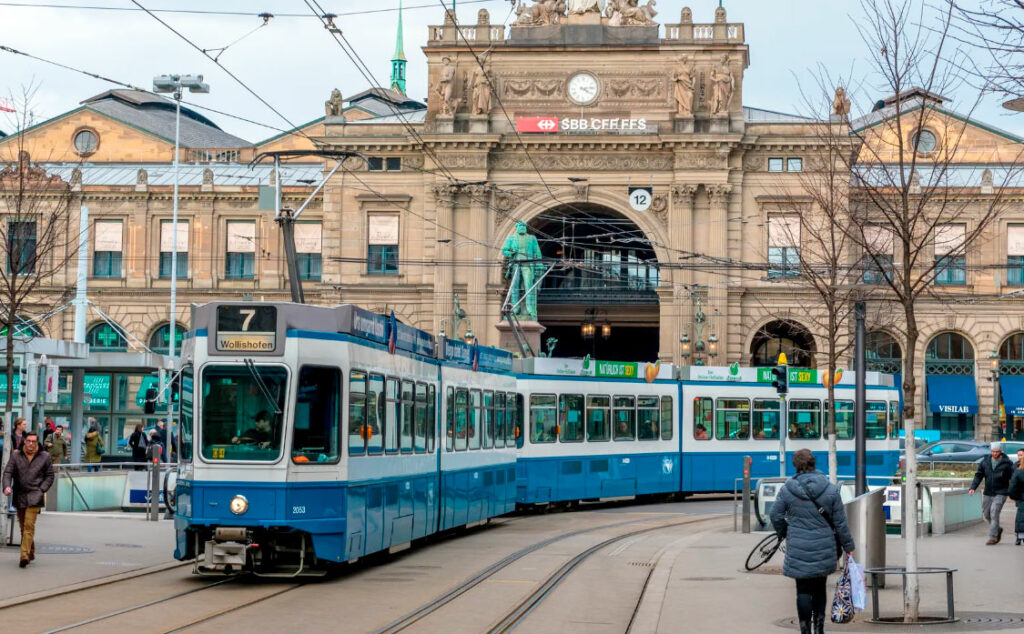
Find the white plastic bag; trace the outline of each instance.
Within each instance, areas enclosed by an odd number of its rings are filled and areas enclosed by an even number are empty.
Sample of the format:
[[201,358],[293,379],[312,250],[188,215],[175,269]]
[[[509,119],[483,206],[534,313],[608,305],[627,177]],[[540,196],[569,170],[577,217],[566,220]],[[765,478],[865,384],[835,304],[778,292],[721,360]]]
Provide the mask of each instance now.
[[863,566],[855,562],[854,558],[850,558],[848,563],[852,589],[852,600],[855,612],[863,611],[866,607],[866,590]]

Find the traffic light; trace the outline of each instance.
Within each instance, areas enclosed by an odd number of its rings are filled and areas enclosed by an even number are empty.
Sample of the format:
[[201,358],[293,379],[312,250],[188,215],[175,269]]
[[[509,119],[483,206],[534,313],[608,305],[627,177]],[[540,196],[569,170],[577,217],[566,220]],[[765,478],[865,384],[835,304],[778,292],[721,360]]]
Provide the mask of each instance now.
[[779,364],[772,369],[772,374],[773,378],[772,385],[780,396],[788,393],[788,368],[786,356],[780,353],[779,360]]

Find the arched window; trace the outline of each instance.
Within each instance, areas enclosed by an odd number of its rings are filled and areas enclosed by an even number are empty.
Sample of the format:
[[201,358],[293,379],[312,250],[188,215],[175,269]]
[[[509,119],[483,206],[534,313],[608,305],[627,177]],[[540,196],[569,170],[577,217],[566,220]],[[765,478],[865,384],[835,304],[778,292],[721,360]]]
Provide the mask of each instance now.
[[[169,342],[170,323],[162,325],[156,329],[150,338],[149,347],[153,352],[166,355],[169,351]],[[175,340],[175,350],[176,354],[180,353],[181,345],[187,329],[176,323],[175,328],[176,333]]]
[[113,327],[106,323],[102,323],[88,330],[86,341],[93,349],[98,349],[108,351],[127,351],[127,340],[117,331]]
[[945,332],[937,335],[930,341],[926,349],[925,358],[925,374],[949,374],[974,375],[974,349],[970,342],[960,334],[951,332]]
[[1024,333],[1018,332],[1008,337],[1001,345],[999,349],[1000,365],[1000,373],[1006,375],[1024,375]]
[[902,350],[898,341],[885,331],[877,331],[866,334],[865,342],[866,370],[871,371],[876,371],[891,374],[900,374],[902,370]]
[[771,322],[762,327],[754,338],[751,345],[752,365],[760,367],[774,366],[777,362],[780,353],[785,353],[789,366],[814,368],[816,363],[815,357],[816,347],[815,340],[808,330],[796,322],[779,320]]
[[[18,338],[29,338],[44,337],[41,329],[35,324],[21,317],[17,317],[14,329],[14,336]],[[6,338],[8,330],[6,326],[0,327],[0,339]]]

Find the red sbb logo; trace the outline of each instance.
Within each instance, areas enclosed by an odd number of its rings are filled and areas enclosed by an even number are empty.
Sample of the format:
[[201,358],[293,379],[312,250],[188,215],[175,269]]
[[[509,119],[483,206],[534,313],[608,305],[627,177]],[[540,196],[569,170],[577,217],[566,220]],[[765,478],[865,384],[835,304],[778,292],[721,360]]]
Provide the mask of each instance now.
[[553,133],[559,131],[559,119],[556,117],[523,117],[516,119],[516,131],[522,133]]

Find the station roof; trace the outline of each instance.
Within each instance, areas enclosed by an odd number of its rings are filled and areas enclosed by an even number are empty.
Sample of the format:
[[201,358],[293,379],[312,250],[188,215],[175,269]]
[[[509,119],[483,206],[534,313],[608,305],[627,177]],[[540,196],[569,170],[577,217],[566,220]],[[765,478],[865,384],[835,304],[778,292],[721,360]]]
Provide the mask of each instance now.
[[[42,167],[49,173],[59,176],[66,182],[70,182],[72,172],[76,167],[82,171],[82,186],[135,186],[139,169],[147,170],[149,186],[173,186],[174,172],[171,164],[139,163],[135,164],[105,163],[101,164],[51,163],[41,163]],[[255,186],[269,183],[273,165],[262,164],[251,167],[241,164],[184,164],[180,166],[179,185],[187,187],[201,186],[205,169],[213,170],[215,185]],[[281,167],[282,185],[309,185],[305,181],[319,182],[323,177],[323,163],[315,164],[290,164]]]

